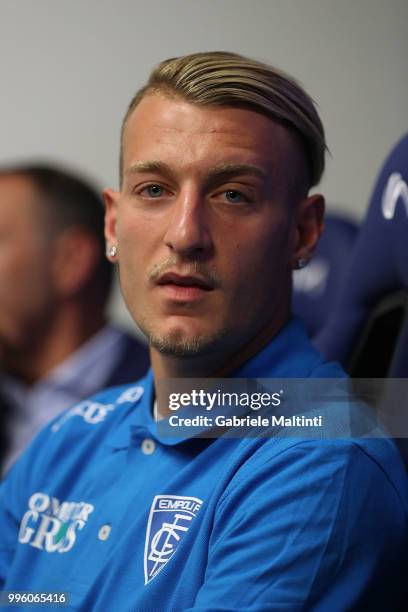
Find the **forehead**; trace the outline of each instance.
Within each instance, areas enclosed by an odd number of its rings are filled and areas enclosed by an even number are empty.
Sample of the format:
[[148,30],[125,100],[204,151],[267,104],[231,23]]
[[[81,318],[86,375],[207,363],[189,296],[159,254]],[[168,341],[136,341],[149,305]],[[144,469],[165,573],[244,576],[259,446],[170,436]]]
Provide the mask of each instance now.
[[123,166],[125,170],[139,161],[156,160],[188,168],[229,163],[247,163],[259,166],[267,172],[275,171],[286,164],[293,147],[291,136],[285,128],[259,113],[246,109],[231,107],[209,107],[195,105],[179,99],[166,97],[160,94],[149,94],[144,97],[128,119],[123,136]]
[[0,189],[2,195],[7,195],[15,200],[19,199],[24,200],[28,199],[32,196],[34,189],[32,182],[28,177],[18,174],[4,174],[0,176]]

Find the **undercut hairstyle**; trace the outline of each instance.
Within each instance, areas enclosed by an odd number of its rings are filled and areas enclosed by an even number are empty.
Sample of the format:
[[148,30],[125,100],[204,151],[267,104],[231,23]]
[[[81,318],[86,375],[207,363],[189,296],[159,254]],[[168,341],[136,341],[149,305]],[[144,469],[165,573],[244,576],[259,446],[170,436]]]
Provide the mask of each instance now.
[[307,191],[319,182],[323,173],[327,148],[323,126],[313,100],[296,80],[272,66],[234,53],[218,52],[198,53],[163,61],[154,68],[146,84],[135,95],[131,101],[123,121],[121,130],[120,177],[121,185],[123,177],[123,137],[128,119],[142,99],[148,94],[158,93],[204,107],[234,107],[246,109],[262,114],[285,127],[296,136],[305,158]]
[[27,164],[23,165],[5,167],[0,169],[0,176],[20,176],[30,181],[38,198],[44,209],[46,226],[44,228],[47,234],[51,239],[63,231],[70,228],[79,228],[94,238],[99,250],[98,262],[95,268],[95,278],[99,283],[102,294],[102,299],[106,300],[109,295],[112,283],[113,273],[113,266],[107,259],[105,255],[104,222],[104,210],[102,198],[91,184],[83,178],[64,169],[45,164]]

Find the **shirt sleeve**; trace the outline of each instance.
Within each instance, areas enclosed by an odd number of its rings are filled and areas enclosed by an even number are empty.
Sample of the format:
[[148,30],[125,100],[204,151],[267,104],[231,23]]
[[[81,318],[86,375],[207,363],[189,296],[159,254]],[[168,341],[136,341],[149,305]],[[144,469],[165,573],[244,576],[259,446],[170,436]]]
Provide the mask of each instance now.
[[249,461],[220,501],[209,546],[208,563],[204,583],[191,610],[198,612],[244,611],[249,612],[313,610],[318,612],[371,609],[392,609],[389,604],[397,596],[401,571],[406,568],[407,518],[400,494],[381,467],[357,445],[351,442],[331,441],[316,442],[301,442],[269,460]]

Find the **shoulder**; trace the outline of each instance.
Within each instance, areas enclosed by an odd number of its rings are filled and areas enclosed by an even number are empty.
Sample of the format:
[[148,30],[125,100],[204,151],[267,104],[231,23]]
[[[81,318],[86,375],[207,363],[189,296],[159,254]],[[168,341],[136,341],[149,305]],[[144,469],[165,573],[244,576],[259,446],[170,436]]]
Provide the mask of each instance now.
[[118,419],[120,419],[125,409],[138,403],[146,391],[146,379],[142,379],[136,383],[117,386],[106,389],[80,402],[69,409],[49,424],[47,428],[52,435],[58,432],[62,429],[67,432],[74,430],[78,427],[87,429],[87,426],[95,426],[104,424],[108,428]]
[[350,510],[354,507],[362,512],[365,504],[381,504],[384,509],[389,501],[388,509],[408,519],[408,481],[402,461],[393,442],[385,438],[345,440],[299,440],[286,438],[255,441],[243,441],[249,448],[253,444],[253,452],[246,451],[247,456],[234,475],[220,500],[221,504],[238,497],[250,495],[250,491],[254,490],[254,504],[273,503],[284,498],[310,503],[323,502],[327,511],[344,503]]

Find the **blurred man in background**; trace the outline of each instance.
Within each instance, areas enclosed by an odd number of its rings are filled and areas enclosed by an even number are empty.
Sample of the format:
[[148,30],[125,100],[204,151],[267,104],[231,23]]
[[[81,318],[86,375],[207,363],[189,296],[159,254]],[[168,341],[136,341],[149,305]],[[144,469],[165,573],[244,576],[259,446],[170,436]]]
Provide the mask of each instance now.
[[22,166],[0,170],[0,356],[1,366],[0,389],[5,407],[2,411],[3,459],[2,472],[6,471],[40,428],[50,419],[79,400],[102,388],[138,379],[148,367],[147,349],[134,338],[107,324],[105,309],[112,284],[112,267],[105,257],[102,201],[92,187],[79,178],[59,169],[43,166]]

